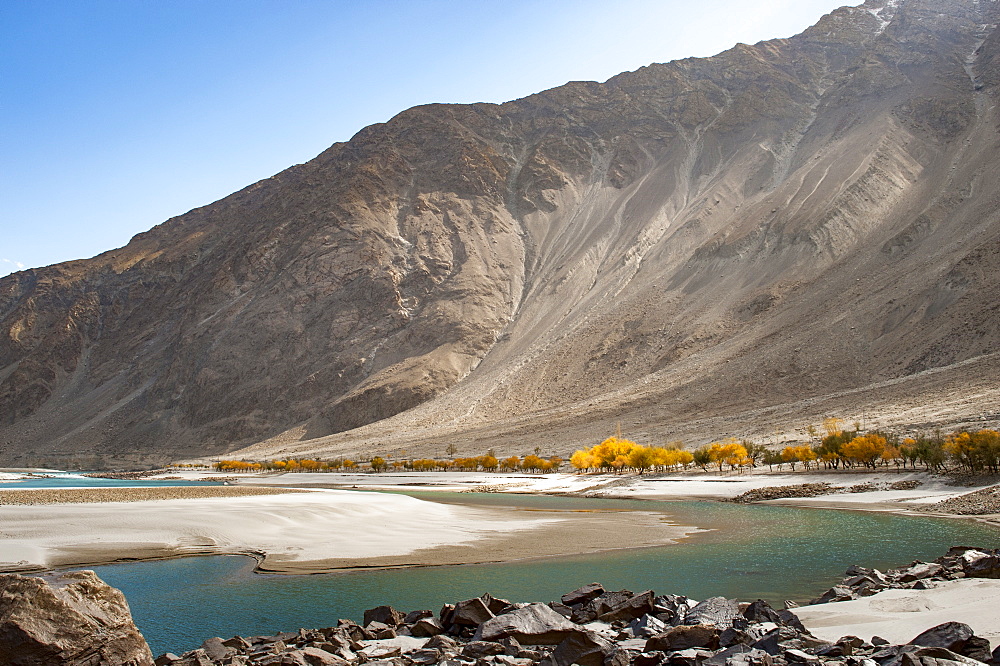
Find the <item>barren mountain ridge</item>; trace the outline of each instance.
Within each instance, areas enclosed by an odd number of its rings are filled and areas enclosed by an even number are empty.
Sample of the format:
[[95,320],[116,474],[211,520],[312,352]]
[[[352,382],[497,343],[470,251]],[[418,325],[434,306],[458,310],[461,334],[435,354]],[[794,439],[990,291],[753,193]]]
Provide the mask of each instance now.
[[872,0],[836,10],[796,37],[735,47],[714,57],[651,65],[601,83],[576,82],[505,104],[431,105],[409,109],[302,164],[137,236],[125,247],[85,260],[28,270],[0,279],[0,464],[69,466],[146,465],[199,456],[440,455],[447,442],[470,454],[541,449],[562,455],[622,428],[638,441],[700,443],[719,436],[789,437],[828,414],[901,428],[949,427],[1000,421],[1000,32],[997,0]]

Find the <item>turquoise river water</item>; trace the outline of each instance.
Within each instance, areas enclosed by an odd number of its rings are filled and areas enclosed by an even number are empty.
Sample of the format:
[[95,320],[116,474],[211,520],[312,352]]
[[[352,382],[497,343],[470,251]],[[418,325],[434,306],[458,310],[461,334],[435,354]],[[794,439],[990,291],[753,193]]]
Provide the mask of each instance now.
[[915,559],[934,559],[955,544],[1000,547],[1000,528],[969,520],[927,518],[880,513],[729,504],[705,501],[659,502],[551,497],[465,494],[447,497],[430,492],[406,493],[424,499],[544,509],[650,511],[664,512],[679,524],[696,525],[708,530],[674,545],[499,564],[432,567],[295,576],[253,574],[254,560],[240,556],[213,556],[93,567],[103,579],[125,592],[137,624],[155,653],[189,651],[211,636],[255,635],[334,625],[339,617],[360,620],[365,609],[387,603],[401,610],[432,609],[486,592],[515,601],[550,601],[584,584],[597,581],[609,588],[684,594],[700,600],[715,595],[744,599],[809,600],[836,582],[851,563],[886,568],[904,565]]

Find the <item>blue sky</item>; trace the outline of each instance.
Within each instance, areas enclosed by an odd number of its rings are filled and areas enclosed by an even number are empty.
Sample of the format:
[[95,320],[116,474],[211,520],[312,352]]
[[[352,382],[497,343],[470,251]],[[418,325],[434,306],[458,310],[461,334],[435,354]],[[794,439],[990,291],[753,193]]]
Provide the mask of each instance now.
[[20,269],[87,257],[126,244],[132,235],[313,157],[334,142],[347,140],[365,125],[384,121],[410,106],[432,102],[503,102],[575,80],[599,80],[654,62],[715,54],[737,43],[794,35],[843,2],[832,0],[686,0],[437,1],[241,0],[3,0],[0,4],[0,268],[0,276]]

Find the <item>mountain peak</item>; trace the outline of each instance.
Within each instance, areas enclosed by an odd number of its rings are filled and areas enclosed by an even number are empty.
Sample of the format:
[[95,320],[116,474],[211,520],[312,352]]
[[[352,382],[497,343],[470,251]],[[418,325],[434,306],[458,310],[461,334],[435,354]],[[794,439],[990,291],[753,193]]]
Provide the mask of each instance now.
[[832,413],[850,418],[863,411],[898,427],[951,426],[995,415],[1000,275],[998,157],[996,1],[945,0],[870,1],[838,9],[798,36],[736,47],[716,56],[652,65],[599,82],[575,82],[504,104],[426,105],[409,109],[304,163],[138,235],[127,246],[93,258],[0,278],[0,457],[6,464],[69,466],[142,465],[253,446],[242,455],[428,453],[445,438],[469,449],[521,450],[528,438],[564,453],[604,435],[620,420],[638,439],[702,441],[724,435],[789,434]]

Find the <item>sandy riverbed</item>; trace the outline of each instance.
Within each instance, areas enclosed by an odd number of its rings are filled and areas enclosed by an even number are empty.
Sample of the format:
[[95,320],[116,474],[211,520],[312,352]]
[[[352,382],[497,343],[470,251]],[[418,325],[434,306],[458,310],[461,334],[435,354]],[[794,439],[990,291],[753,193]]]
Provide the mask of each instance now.
[[972,627],[976,635],[990,640],[992,648],[1000,643],[1000,580],[982,579],[961,579],[936,583],[932,589],[924,590],[892,589],[884,591],[872,596],[855,600],[801,607],[793,610],[806,627],[819,638],[834,641],[843,636],[854,635],[869,641],[873,636],[880,636],[895,644],[905,644],[927,629],[949,621],[963,622]]
[[[149,559],[196,554],[248,553],[258,555],[262,572],[311,573],[357,567],[411,566],[501,561],[670,543],[698,529],[675,525],[657,513],[545,511],[456,506],[424,501],[402,495],[319,489],[296,493],[278,488],[222,487],[11,490],[0,491],[0,498],[16,494],[16,503],[4,507],[0,515],[0,570],[26,570],[102,563],[124,559]],[[81,502],[87,496],[99,501]],[[38,503],[28,503],[37,493]],[[161,494],[170,499],[150,499]],[[51,503],[61,497],[65,503]]]

